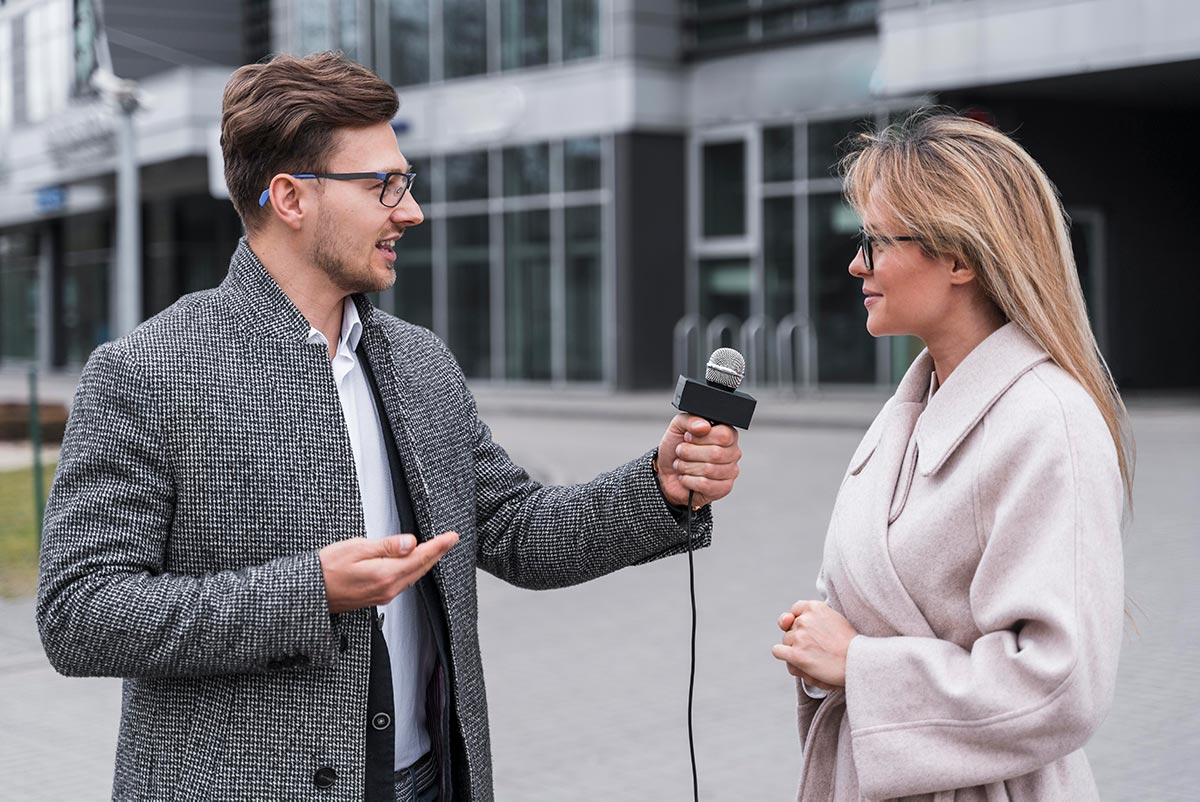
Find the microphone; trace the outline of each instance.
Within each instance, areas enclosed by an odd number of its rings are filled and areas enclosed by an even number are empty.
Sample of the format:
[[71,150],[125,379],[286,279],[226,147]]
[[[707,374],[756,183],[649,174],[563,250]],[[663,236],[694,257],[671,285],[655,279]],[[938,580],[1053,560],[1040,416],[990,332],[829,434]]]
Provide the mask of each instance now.
[[745,360],[739,352],[731,348],[720,348],[712,353],[706,366],[705,384],[680,374],[677,382],[673,404],[680,411],[705,418],[715,425],[724,424],[748,430],[757,402],[753,397],[737,390],[745,375]]
[[[739,352],[731,348],[720,348],[712,353],[706,366],[705,384],[680,374],[676,387],[674,406],[681,411],[708,419],[713,425],[724,424],[748,430],[757,402],[753,397],[737,390],[745,375],[745,359]],[[691,641],[691,662],[688,698],[688,733],[693,785],[693,799],[699,802],[698,772],[695,755],[692,712],[694,699],[696,656],[697,611],[695,593],[692,522],[694,491],[689,491],[686,513],[687,551],[689,563],[689,582],[692,616]]]

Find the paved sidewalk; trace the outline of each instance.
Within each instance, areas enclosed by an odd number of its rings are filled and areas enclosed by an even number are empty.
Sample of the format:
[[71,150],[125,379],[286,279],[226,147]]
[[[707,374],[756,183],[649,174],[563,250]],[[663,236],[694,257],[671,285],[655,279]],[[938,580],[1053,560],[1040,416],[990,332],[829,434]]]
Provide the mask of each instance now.
[[[562,802],[566,800],[687,800],[691,793],[686,722],[689,611],[686,558],[676,558],[621,572],[571,589],[538,593],[514,588],[481,574],[480,621],[492,719],[497,799],[519,802]],[[862,397],[799,399],[794,408],[766,394],[753,429],[743,434],[744,469],[736,492],[718,506],[715,544],[696,555],[699,631],[695,726],[702,800],[792,800],[799,765],[792,682],[770,654],[777,612],[812,591],[827,519],[844,465],[880,401]],[[1126,539],[1127,590],[1131,614],[1114,708],[1088,748],[1104,800],[1192,800],[1200,778],[1200,597],[1195,579],[1200,567],[1200,404],[1176,398],[1132,402],[1139,451],[1135,517]],[[16,800],[107,799],[120,705],[119,680],[59,678],[46,663],[36,636],[31,599],[0,602],[0,768],[5,778],[0,798]],[[594,396],[483,388],[477,395],[498,442],[542,480],[580,481],[654,446],[670,413],[669,394]]]

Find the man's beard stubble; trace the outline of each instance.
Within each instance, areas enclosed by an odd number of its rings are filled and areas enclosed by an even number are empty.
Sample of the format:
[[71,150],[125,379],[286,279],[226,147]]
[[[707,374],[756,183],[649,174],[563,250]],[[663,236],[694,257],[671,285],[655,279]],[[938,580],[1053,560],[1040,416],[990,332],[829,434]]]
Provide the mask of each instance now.
[[309,253],[309,261],[327,275],[333,283],[347,294],[363,294],[382,291],[391,287],[395,282],[396,275],[394,268],[389,270],[386,277],[378,277],[368,264],[357,266],[344,256],[351,250],[337,234],[333,226],[323,217]]

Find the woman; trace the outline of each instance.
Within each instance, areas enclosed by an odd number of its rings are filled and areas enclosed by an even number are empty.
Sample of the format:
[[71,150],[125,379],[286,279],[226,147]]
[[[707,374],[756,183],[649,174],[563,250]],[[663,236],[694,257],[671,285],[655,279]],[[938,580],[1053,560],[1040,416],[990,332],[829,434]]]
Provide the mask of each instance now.
[[778,621],[785,634],[773,652],[798,679],[799,726],[804,757],[799,799],[1082,800],[1098,798],[1083,746],[1102,720],[1112,699],[1122,634],[1123,576],[1120,533],[1131,482],[1132,449],[1125,410],[1090,331],[1062,207],[1050,181],[1032,158],[1008,137],[984,124],[956,116],[922,114],[873,136],[865,133],[843,163],[846,197],[863,221],[860,248],[848,271],[862,282],[868,330],[874,336],[914,334],[926,345],[868,431],[850,462],[832,514],[817,588],[822,600],[800,600]]

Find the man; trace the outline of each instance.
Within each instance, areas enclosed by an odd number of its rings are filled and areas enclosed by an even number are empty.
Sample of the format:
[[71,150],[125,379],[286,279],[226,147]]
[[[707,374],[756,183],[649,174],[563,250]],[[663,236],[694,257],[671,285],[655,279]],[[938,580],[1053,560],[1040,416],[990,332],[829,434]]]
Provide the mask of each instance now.
[[398,107],[394,89],[371,73],[333,53],[242,67],[230,79],[224,98],[222,145],[230,194],[247,230],[220,288],[185,297],[126,337],[96,349],[81,378],[46,516],[37,619],[54,668],[65,674],[126,677],[113,794],[119,799],[492,799],[490,747],[476,624],[476,566],[522,587],[562,587],[687,548],[680,507],[695,490],[697,547],[708,543],[712,519],[706,505],[731,491],[740,455],[734,430],[681,414],[671,421],[658,448],[580,487],[541,487],[494,444],[451,355],[432,333],[373,309],[364,295],[394,283],[395,244],[424,217],[410,190],[413,176],[388,123]]

